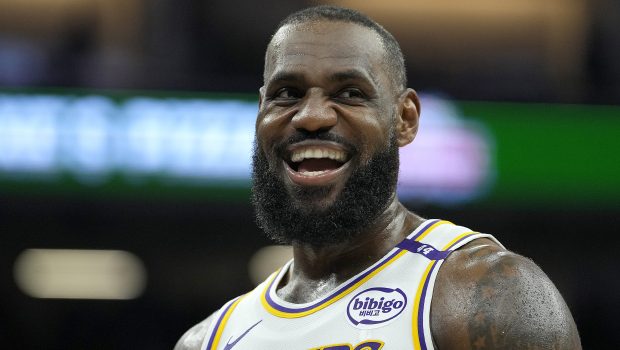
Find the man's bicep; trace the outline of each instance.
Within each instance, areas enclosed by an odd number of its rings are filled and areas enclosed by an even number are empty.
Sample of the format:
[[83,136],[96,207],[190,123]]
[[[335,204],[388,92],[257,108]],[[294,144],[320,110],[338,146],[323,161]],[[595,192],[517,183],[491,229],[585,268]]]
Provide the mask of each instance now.
[[559,292],[541,269],[530,260],[516,254],[504,251],[493,251],[486,255],[479,251],[474,252],[468,251],[461,253],[460,261],[452,261],[438,281],[437,300],[433,299],[432,322],[434,339],[440,349],[580,349],[578,333],[570,312]]
[[214,313],[207,318],[194,326],[184,333],[182,337],[178,341],[175,346],[174,350],[199,350],[204,339],[206,335],[210,325],[214,317]]

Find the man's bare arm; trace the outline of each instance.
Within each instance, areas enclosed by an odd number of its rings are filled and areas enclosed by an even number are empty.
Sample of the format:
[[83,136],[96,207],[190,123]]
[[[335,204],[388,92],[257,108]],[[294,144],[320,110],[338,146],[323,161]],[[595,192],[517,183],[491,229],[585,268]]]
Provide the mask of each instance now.
[[180,338],[175,346],[174,350],[201,350],[201,345],[207,333],[209,326],[213,320],[214,314],[202,321],[191,328]]
[[467,245],[452,254],[446,261],[439,271],[431,311],[431,319],[433,338],[439,349],[581,349],[578,333],[573,319],[563,299],[551,281],[531,260],[503,249],[488,239],[481,239]]

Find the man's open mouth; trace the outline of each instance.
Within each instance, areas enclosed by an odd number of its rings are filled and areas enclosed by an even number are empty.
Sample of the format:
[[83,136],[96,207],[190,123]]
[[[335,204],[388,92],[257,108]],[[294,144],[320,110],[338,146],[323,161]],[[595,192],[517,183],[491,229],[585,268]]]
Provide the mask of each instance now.
[[349,157],[347,152],[341,149],[336,149],[331,147],[321,146],[309,146],[297,147],[290,152],[289,158],[286,162],[291,170],[298,176],[311,177],[320,177],[336,171],[340,169],[347,162]]

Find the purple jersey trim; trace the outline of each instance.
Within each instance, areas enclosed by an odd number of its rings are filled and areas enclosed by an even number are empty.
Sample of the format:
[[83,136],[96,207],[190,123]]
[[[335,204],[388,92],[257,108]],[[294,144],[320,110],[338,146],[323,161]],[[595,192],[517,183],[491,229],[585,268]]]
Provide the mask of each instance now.
[[[277,304],[270,296],[274,283],[280,279],[278,278],[273,278],[265,292],[265,298],[268,304],[275,309],[281,312],[292,313],[301,313],[315,308],[331,300],[354,285],[390,260],[403,250],[402,248],[396,248],[392,253],[385,257],[380,261],[350,282],[338,289],[328,297],[309,306],[298,308],[290,308]],[[421,230],[414,236],[407,239],[415,239],[425,232],[425,231],[439,220],[429,220]]]
[[228,311],[234,303],[239,297],[237,297],[229,302],[229,303],[225,308],[220,315],[211,334],[209,341],[205,350],[210,350],[213,345],[213,342],[216,334],[220,326],[223,319],[227,313]]
[[418,317],[418,336],[420,340],[420,345],[422,350],[427,350],[426,342],[424,334],[424,324],[423,320],[424,310],[424,302],[426,299],[426,295],[428,288],[429,283],[436,267],[438,266],[437,261],[433,261],[431,264],[433,265],[426,278],[421,295],[420,300],[418,300],[419,304],[419,309],[417,317]]
[[416,241],[406,239],[399,243],[397,247],[408,250],[413,253],[421,255],[431,260],[442,260],[446,258],[452,252],[448,250],[444,251],[439,250],[428,244],[426,244]]
[[409,238],[404,239],[406,240],[415,240],[426,231],[427,231],[429,227],[440,221],[441,220],[435,219],[431,220],[428,220],[428,222],[426,224],[418,233],[413,236]]
[[270,306],[277,310],[282,312],[293,313],[298,313],[307,311],[315,308],[329,301],[337,296],[355,284],[391,259],[399,253],[403,249],[397,249],[397,250],[385,258],[372,268],[357,277],[349,283],[340,288],[335,292],[328,297],[312,305],[300,308],[290,308],[277,304],[271,297],[269,292],[273,286],[277,279],[273,279],[266,292],[265,293],[265,297]]

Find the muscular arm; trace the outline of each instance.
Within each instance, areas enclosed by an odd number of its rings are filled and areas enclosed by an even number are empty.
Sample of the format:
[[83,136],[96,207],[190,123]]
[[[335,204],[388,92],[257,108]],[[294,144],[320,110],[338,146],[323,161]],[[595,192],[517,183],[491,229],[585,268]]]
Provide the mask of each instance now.
[[178,341],[173,350],[200,350],[202,342],[207,333],[209,326],[211,323],[214,316],[213,314],[206,319],[189,329]]
[[431,311],[431,327],[434,341],[439,349],[581,349],[578,333],[575,324],[568,308],[556,288],[544,273],[530,260],[519,255],[506,251],[488,239],[480,239],[466,245],[452,254],[442,266],[438,274]]

